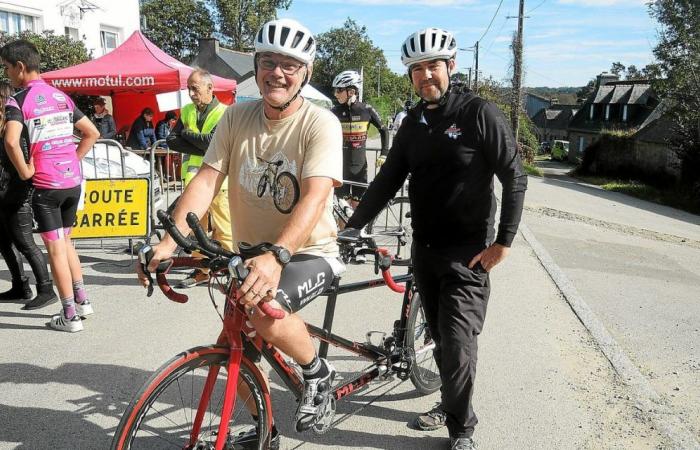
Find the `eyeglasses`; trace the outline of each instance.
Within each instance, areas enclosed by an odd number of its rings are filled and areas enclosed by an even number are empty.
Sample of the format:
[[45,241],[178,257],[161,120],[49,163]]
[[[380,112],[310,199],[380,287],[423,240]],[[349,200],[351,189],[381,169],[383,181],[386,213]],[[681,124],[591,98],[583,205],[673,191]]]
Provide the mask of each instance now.
[[305,66],[304,64],[292,61],[287,60],[281,61],[276,61],[270,58],[260,58],[258,62],[259,63],[259,67],[267,71],[273,71],[276,67],[280,67],[282,72],[287,75],[293,75],[297,73],[301,68]]

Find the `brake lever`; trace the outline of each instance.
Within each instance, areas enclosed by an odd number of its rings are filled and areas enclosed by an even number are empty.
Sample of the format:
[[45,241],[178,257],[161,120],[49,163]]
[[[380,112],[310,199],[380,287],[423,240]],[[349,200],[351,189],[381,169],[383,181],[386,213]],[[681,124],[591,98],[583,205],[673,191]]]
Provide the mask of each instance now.
[[147,297],[151,297],[153,293],[154,289],[154,281],[152,275],[148,270],[148,265],[153,256],[153,251],[151,245],[144,245],[139,251],[139,262],[141,266],[142,271],[146,276],[149,282],[147,288]]
[[[154,280],[151,272],[148,270],[148,266],[153,257],[153,248],[149,245],[144,245],[139,251],[139,261],[143,272],[146,276],[149,282],[147,289],[147,297],[151,297],[154,290]],[[173,263],[173,259],[168,259],[161,261],[156,269],[157,276],[161,275],[169,269]]]

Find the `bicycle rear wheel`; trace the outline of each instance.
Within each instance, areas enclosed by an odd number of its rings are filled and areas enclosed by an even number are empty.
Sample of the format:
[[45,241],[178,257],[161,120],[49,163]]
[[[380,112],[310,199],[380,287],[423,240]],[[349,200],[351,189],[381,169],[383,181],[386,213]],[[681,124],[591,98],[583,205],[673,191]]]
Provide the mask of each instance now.
[[[229,348],[220,346],[195,347],[177,355],[158,369],[136,395],[127,408],[116,430],[111,449],[213,449],[216,441],[224,395]],[[269,393],[264,386],[260,373],[252,363],[243,358],[240,368],[237,397],[229,423],[226,449],[268,449],[271,412]],[[190,437],[205,383],[210,370],[219,372],[214,381],[212,392],[206,407],[196,441],[192,443]]]
[[387,248],[392,256],[398,259],[410,259],[410,246],[407,245],[412,236],[410,216],[410,203],[408,197],[396,197],[390,201],[384,209],[366,226],[366,230],[374,239],[377,246]]
[[441,385],[441,381],[438,367],[433,354],[435,344],[430,335],[419,292],[415,291],[412,294],[409,316],[407,322],[405,340],[407,348],[411,349],[414,357],[410,378],[417,391],[424,395],[430,394],[438,390]]

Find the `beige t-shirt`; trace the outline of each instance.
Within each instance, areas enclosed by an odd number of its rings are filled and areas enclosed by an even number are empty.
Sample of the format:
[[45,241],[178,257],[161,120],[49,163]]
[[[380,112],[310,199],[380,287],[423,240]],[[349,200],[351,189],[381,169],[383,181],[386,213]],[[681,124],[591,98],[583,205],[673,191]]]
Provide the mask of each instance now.
[[[228,175],[228,179],[232,233],[234,243],[243,241],[252,244],[263,242],[275,242],[291,213],[283,214],[275,207],[269,183],[262,197],[258,196],[258,187],[268,165],[257,157],[274,162],[282,161],[277,173],[288,172],[296,179],[300,188],[303,179],[316,176],[332,178],[337,186],[342,182],[342,135],[340,123],[334,114],[305,100],[300,109],[290,116],[280,120],[268,120],[264,114],[262,101],[235,104],[229,107],[222,117],[204,158],[204,162],[219,171]],[[337,227],[332,214],[332,192],[329,192],[324,211],[306,243],[295,252],[322,256],[337,256]]]

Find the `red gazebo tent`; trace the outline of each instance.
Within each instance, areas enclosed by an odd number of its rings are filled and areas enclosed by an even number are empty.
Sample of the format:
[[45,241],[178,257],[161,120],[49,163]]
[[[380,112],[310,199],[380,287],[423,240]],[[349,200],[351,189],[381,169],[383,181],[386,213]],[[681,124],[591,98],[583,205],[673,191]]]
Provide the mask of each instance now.
[[[159,111],[155,94],[178,91],[187,88],[187,79],[193,69],[165,53],[146,38],[140,31],[136,31],[121,45],[111,52],[99,58],[74,66],[42,74],[41,77],[51,84],[69,94],[96,95],[111,96],[114,116],[118,129],[129,126],[145,107],[151,107],[156,113],[157,121],[165,111]],[[236,81],[212,75],[215,94],[220,101],[229,104],[233,102],[233,93],[236,88]]]

